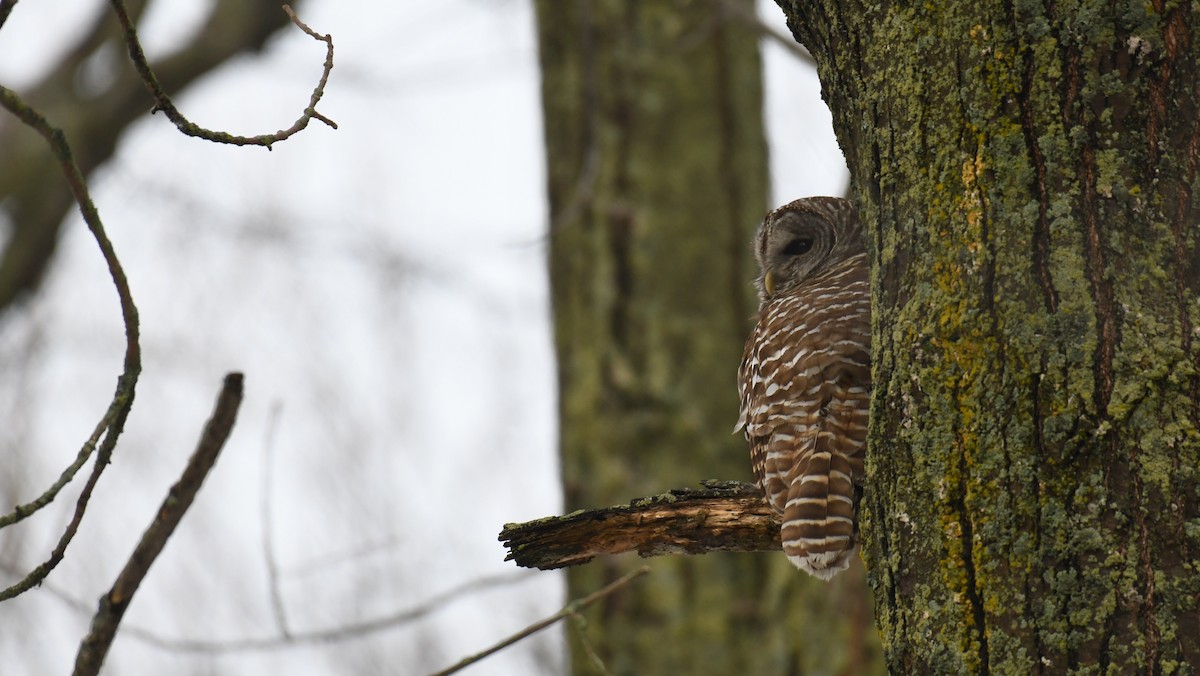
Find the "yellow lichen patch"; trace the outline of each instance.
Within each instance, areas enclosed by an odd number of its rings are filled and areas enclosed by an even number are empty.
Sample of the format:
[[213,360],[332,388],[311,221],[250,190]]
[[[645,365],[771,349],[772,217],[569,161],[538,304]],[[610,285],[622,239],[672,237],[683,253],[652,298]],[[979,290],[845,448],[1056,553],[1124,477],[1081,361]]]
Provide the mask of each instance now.
[[[962,178],[964,193],[960,203],[960,207],[966,216],[966,221],[973,232],[981,227],[985,204],[979,185],[978,180],[986,167],[982,155],[982,149],[980,149],[973,158],[969,158],[962,164]],[[970,242],[978,243],[978,239],[969,239]]]

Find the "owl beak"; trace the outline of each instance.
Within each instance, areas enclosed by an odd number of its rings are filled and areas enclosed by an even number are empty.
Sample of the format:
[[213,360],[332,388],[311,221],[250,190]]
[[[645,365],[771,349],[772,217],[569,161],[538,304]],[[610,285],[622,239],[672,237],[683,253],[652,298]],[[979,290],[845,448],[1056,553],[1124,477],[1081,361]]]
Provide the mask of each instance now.
[[774,281],[772,272],[768,271],[764,276],[763,285],[767,295],[770,296],[774,295]]

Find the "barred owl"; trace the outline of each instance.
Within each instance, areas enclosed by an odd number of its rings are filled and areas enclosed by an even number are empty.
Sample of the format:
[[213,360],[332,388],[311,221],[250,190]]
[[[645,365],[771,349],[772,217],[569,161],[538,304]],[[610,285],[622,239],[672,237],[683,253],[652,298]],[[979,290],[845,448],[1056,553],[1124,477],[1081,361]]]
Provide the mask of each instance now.
[[795,566],[826,581],[848,566],[857,540],[856,485],[862,486],[870,383],[870,320],[869,279],[863,228],[850,201],[825,196],[796,200],[768,214],[755,237],[755,255],[761,271],[756,283],[761,301],[757,324],[746,343],[738,380],[742,408],[736,430],[744,429],[757,482],[774,511],[782,517],[782,548]]

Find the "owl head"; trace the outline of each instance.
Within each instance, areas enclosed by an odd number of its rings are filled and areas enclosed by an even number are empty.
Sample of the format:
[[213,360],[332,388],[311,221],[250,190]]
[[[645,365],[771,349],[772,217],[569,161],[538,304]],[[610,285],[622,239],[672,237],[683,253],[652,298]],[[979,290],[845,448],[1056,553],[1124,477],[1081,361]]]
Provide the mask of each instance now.
[[865,251],[864,234],[853,204],[848,200],[832,197],[812,197],[796,200],[769,213],[756,233],[754,252],[761,272],[755,283],[762,301],[789,294],[805,281],[849,258]]

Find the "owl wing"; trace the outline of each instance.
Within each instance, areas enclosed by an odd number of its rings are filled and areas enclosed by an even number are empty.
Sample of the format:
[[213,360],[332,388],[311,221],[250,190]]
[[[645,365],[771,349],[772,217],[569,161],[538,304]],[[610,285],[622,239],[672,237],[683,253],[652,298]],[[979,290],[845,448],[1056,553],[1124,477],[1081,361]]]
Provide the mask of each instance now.
[[786,500],[786,476],[796,458],[812,447],[817,433],[814,415],[819,407],[805,404],[814,393],[807,393],[808,383],[820,384],[820,368],[810,363],[809,350],[801,339],[810,328],[795,316],[801,309],[794,299],[783,299],[766,307],[746,344],[738,377],[741,408],[737,430],[742,428],[749,443],[752,467],[758,484],[775,511],[782,515]]
[[739,379],[742,407],[739,420],[749,442],[754,473],[769,503],[783,519],[782,537],[785,551],[796,566],[826,580],[846,567],[855,542],[855,482],[861,482],[867,427],[870,382],[869,357],[869,305],[863,296],[861,301],[810,305],[799,299],[783,299],[766,307],[745,348]]
[[[856,507],[855,484],[862,480],[868,414],[869,370],[864,363],[851,363],[837,359],[826,363],[821,372],[822,382],[808,390],[815,396],[805,404],[817,403],[816,413],[808,413],[796,427],[804,429],[803,442],[787,448],[768,449],[768,463],[777,456],[788,465],[781,481],[785,494],[781,535],[784,551],[796,566],[826,580],[847,567],[856,542]],[[772,442],[790,431],[777,427],[772,436]]]

